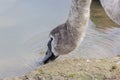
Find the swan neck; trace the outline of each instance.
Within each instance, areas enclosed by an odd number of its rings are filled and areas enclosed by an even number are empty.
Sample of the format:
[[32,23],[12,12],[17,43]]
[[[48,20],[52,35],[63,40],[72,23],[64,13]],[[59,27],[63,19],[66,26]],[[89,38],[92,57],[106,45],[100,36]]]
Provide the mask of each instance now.
[[89,20],[90,13],[90,9],[91,1],[93,0],[72,0],[71,8],[69,12],[68,18],[67,22],[68,21],[71,27],[76,27],[77,28],[86,26]]

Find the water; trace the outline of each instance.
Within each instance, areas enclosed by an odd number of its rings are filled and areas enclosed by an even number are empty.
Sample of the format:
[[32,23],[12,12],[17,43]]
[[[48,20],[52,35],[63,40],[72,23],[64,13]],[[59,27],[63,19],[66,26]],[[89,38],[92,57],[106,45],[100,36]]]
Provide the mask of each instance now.
[[[9,5],[2,9],[1,10],[0,14],[1,20],[0,18],[0,23],[2,23],[0,26],[0,77],[8,77],[22,75],[38,67],[38,63],[42,58],[46,50],[46,45],[49,38],[48,39],[49,32],[59,24],[63,23],[66,20],[70,5],[70,1],[66,1],[62,0],[58,1],[54,0],[50,1],[48,0],[44,1],[36,0],[37,1],[29,0],[30,1],[24,0],[9,0]],[[98,23],[103,23],[101,22],[95,22],[96,17],[91,18],[95,23],[94,25],[90,20],[88,28],[86,32],[86,36],[82,44],[76,50],[69,54],[61,57],[63,57],[63,58],[67,57],[70,58],[74,57],[95,58],[99,59],[97,58],[111,57],[120,54],[120,30],[119,26],[113,23],[108,21],[106,23],[109,25],[100,24]],[[7,0],[4,0],[2,4],[8,4]],[[105,21],[101,20],[100,21],[104,22]],[[101,17],[97,18],[100,19]],[[102,16],[105,14],[101,15]]]
[[100,29],[96,27],[96,26],[91,23],[92,25],[93,26],[89,26],[86,33],[86,36],[83,42],[76,52],[77,54],[78,52],[80,56],[84,58],[96,58],[96,59],[108,57],[112,57],[116,55],[119,55],[120,53],[120,49],[119,51],[120,45],[120,41],[119,43],[120,39],[120,28],[116,28]]
[[66,1],[62,0],[58,1],[54,0],[50,1],[49,0],[43,1],[45,0],[34,0],[36,1],[30,0],[1,0],[0,3],[0,77],[9,77],[13,76],[22,75],[32,70],[37,67],[37,63],[41,58],[43,54],[46,49],[46,45],[48,40],[48,36],[50,31],[59,24],[63,23],[66,19],[69,10],[70,2],[71,1]]

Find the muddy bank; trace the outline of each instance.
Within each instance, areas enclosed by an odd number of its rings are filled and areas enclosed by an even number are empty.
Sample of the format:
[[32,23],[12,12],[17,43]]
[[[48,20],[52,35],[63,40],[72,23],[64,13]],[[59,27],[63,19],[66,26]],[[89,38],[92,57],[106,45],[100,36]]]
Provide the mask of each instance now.
[[57,60],[41,67],[33,71],[28,74],[25,75],[25,76],[13,78],[0,79],[1,80],[120,80],[120,57],[115,57],[113,58],[101,59],[97,60],[93,59],[88,60],[84,59],[75,59],[61,60]]

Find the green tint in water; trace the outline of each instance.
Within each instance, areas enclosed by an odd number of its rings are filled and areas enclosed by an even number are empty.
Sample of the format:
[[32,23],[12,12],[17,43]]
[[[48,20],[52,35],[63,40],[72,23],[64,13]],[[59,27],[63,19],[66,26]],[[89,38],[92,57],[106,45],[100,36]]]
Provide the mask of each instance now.
[[100,3],[99,0],[93,0],[91,7],[91,19],[97,26],[97,27],[101,28],[105,28],[103,29],[110,27],[108,28],[112,28],[114,26],[120,26],[118,25],[111,20],[110,19],[105,12]]

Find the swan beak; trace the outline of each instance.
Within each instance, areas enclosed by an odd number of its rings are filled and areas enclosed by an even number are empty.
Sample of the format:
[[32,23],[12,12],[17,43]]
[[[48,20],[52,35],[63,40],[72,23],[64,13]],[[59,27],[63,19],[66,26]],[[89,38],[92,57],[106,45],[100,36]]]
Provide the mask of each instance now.
[[48,49],[45,55],[45,56],[40,64],[45,64],[50,62],[51,61],[55,60],[58,56],[55,56],[53,52],[52,51],[51,43],[53,39],[54,38],[51,38],[48,43],[48,45],[47,43]]
[[53,52],[48,49],[44,58],[43,59],[42,63],[45,64],[50,62],[51,61],[55,60],[58,56],[55,56]]

